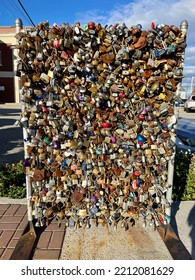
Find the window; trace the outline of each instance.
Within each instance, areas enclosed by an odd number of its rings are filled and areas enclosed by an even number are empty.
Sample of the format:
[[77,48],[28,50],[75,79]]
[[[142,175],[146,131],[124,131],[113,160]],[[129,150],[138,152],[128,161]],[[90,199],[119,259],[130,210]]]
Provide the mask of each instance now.
[[0,91],[5,91],[5,87],[4,86],[0,86]]

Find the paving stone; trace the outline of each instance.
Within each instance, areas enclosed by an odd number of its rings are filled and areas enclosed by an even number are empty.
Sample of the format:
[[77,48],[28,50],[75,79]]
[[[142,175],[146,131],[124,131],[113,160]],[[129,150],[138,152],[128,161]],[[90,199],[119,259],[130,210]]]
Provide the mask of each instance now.
[[10,204],[0,204],[0,210],[7,210],[10,206]]
[[15,212],[14,216],[24,216],[27,212],[27,206],[25,205],[20,205],[20,206],[16,212]]
[[2,254],[3,254],[4,250],[3,248],[0,248],[0,258]]
[[0,230],[16,230],[18,226],[18,223],[0,223]]
[[18,228],[14,234],[13,239],[18,239],[23,235],[24,231],[25,230],[18,230]]
[[47,232],[43,232],[40,237],[37,245],[37,248],[41,249],[45,249],[48,248],[50,240],[51,240],[52,232],[50,231],[45,231]]
[[13,216],[16,212],[20,206],[21,205],[15,204],[11,204],[13,205],[9,205],[11,206],[9,207],[4,215],[7,216]]
[[66,225],[65,227],[65,223],[62,223],[60,227],[59,227],[57,223],[51,223],[47,226],[49,227],[46,227],[45,231],[65,231]]
[[9,244],[8,244],[7,248],[15,248],[18,241],[17,239],[14,239],[10,240]]
[[3,260],[9,260],[12,254],[14,249],[10,248],[6,249],[5,249],[0,259]]
[[36,248],[35,253],[33,257],[33,260],[58,260],[60,256],[60,250],[54,249],[50,250],[46,249],[37,249]]
[[21,216],[4,216],[0,219],[0,223],[18,223],[18,224],[22,221],[23,217]]
[[6,248],[11,239],[14,234],[14,230],[6,230],[1,234],[0,239],[0,248]]
[[0,210],[0,219],[2,217],[6,210]]
[[60,231],[54,231],[52,235],[51,240],[49,244],[49,247],[47,248],[52,249],[61,249],[63,242],[64,237],[64,233],[63,231],[59,232]]
[[28,216],[26,213],[18,227],[19,230],[25,230],[28,224]]

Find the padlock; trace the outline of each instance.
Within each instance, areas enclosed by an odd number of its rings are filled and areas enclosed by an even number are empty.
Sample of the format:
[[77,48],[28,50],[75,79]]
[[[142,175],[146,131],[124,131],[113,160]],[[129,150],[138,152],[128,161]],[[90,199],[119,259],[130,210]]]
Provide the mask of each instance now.
[[[25,64],[20,61],[18,66],[22,87],[20,92],[25,103],[25,114],[21,117],[26,117],[26,123],[21,119],[18,124],[29,130],[25,137],[31,158],[27,163],[31,169],[37,167],[37,159],[48,172],[46,177],[42,181],[38,180],[32,188],[38,192],[33,195],[35,201],[39,200],[39,190],[45,203],[55,202],[62,199],[61,188],[66,201],[67,215],[62,212],[58,218],[61,224],[61,218],[66,219],[66,224],[77,229],[81,225],[89,228],[94,219],[85,218],[88,214],[96,216],[98,207],[104,207],[106,202],[114,213],[109,213],[107,222],[117,228],[120,218],[126,230],[135,223],[139,215],[135,213],[135,208],[139,210],[139,203],[146,203],[150,208],[150,203],[157,203],[160,209],[166,209],[166,201],[156,189],[156,183],[166,186],[167,176],[167,162],[173,152],[175,118],[172,101],[178,82],[183,78],[180,52],[185,50],[185,35],[176,26],[161,25],[153,26],[149,32],[142,31],[141,24],[128,29],[125,24],[103,27],[90,21],[83,29],[78,22],[72,27],[68,24],[48,26],[48,23],[43,23],[33,30],[23,34],[20,49],[20,55]],[[145,217],[140,217],[145,226],[163,223],[169,220],[160,212],[159,217],[154,212]],[[117,220],[116,205],[124,210],[131,208],[132,218],[123,220],[121,215]],[[41,226],[42,220],[38,220],[37,224]],[[83,219],[78,220],[79,212]],[[71,206],[76,203],[78,208]]]

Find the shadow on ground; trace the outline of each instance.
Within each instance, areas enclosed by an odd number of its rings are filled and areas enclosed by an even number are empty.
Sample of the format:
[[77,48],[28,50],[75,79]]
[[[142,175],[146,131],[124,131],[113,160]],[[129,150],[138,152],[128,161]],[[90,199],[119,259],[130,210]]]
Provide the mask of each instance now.
[[[195,206],[194,204],[187,217],[186,215],[187,226],[191,228],[190,233],[186,232],[187,236],[189,234],[191,241],[192,246],[191,247],[191,251],[189,251],[193,260],[195,260]],[[180,240],[181,240],[181,237],[179,233],[180,231],[179,227],[178,229],[177,214],[179,213],[181,201],[174,201],[174,202],[172,205],[171,217],[171,221],[170,225],[171,225],[175,233]]]
[[195,204],[194,206],[191,210],[188,217],[187,222],[188,220],[188,225],[192,227],[191,228],[190,234],[189,234],[192,240],[192,258],[195,259]]
[[24,158],[23,137],[23,133],[22,128],[14,125],[14,124],[19,118],[21,111],[20,109],[10,109],[0,108],[0,165],[2,165],[8,163],[16,163],[23,159]]
[[5,116],[5,117],[8,116],[13,116],[13,120],[16,116],[20,116],[21,112],[21,109],[15,108],[0,108],[0,117]]

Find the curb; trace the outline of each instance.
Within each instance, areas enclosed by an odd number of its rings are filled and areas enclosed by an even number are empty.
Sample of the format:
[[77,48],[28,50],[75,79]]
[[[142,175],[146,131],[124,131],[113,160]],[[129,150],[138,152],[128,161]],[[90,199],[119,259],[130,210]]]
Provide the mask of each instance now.
[[16,204],[27,205],[27,200],[26,198],[20,199],[15,199],[7,197],[0,197],[0,204]]

